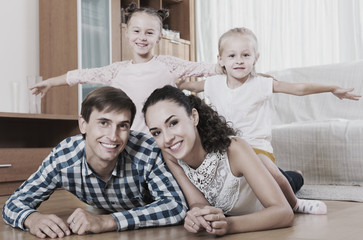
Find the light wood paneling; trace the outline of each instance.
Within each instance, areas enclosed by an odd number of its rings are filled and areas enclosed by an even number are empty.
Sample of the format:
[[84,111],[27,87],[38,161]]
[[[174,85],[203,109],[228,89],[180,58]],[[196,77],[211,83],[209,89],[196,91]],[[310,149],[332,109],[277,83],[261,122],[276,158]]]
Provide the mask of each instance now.
[[111,3],[111,21],[112,27],[111,25],[112,39],[112,62],[122,61],[121,60],[121,36],[120,32],[121,18],[121,11],[120,13],[121,5],[120,0],[112,0]]
[[[78,68],[77,47],[77,1],[61,0],[39,0],[39,27],[40,59],[40,74],[44,80],[53,77],[65,74],[68,70],[73,70]],[[42,102],[42,112],[52,114],[63,114],[78,115],[78,91],[77,86],[71,87],[65,86],[51,89],[44,98]]]

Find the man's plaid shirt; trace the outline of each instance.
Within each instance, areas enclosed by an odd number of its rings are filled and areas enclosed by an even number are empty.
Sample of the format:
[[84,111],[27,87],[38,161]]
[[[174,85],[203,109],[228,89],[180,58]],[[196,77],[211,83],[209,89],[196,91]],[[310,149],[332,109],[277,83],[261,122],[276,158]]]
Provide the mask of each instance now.
[[3,210],[3,218],[6,223],[25,230],[24,219],[31,213],[44,201],[48,199],[55,189],[60,188],[66,189],[84,202],[99,209],[105,210],[111,214],[117,222],[119,231],[144,227],[176,224],[183,220],[186,214],[187,208],[185,200],[181,190],[162,159],[161,152],[152,138],[148,138],[144,134],[131,131],[127,146],[119,156],[119,160],[108,182],[102,181],[87,164],[85,152],[85,140],[82,135],[67,138],[51,151],[50,155],[45,159],[39,169],[33,174],[18,188],[5,204]]

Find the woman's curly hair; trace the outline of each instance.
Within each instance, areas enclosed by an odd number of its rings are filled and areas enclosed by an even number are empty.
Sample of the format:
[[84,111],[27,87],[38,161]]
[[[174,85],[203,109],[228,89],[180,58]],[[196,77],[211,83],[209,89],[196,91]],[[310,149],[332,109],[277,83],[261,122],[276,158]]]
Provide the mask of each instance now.
[[194,95],[187,96],[179,89],[169,85],[167,85],[162,88],[157,89],[149,96],[144,105],[142,111],[145,116],[147,108],[163,100],[168,100],[176,103],[180,106],[184,107],[188,115],[191,116],[194,107],[199,113],[199,121],[197,127],[198,132],[200,136],[202,145],[204,149],[207,153],[216,152],[225,152],[229,146],[231,142],[230,136],[234,136],[238,133],[233,128],[229,126],[224,117],[221,116],[213,109],[198,97]]
[[134,2],[133,2],[129,4],[129,5],[125,10],[126,15],[127,19],[127,24],[128,24],[134,13],[146,13],[157,17],[160,21],[160,22],[162,28],[162,23],[169,15],[169,11],[170,10],[166,9],[155,10],[151,8],[147,8],[143,7],[138,8],[136,3]]

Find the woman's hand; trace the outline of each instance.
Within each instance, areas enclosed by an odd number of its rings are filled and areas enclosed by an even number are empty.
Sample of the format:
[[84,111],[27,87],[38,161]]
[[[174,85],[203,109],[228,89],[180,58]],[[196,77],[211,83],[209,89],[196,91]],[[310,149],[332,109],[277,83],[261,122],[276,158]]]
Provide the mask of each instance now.
[[224,235],[228,232],[228,228],[227,219],[222,210],[218,208],[210,206],[205,206],[201,208],[195,207],[188,212],[184,224],[185,229],[191,232],[195,233],[200,231],[204,228],[207,232],[219,236]]
[[189,232],[196,233],[201,231],[204,229],[208,231],[212,231],[212,229],[210,225],[210,222],[206,221],[202,215],[200,215],[200,210],[202,210],[198,207],[193,207],[192,209],[187,212],[187,215],[184,221],[184,228]]
[[229,232],[228,231],[227,217],[224,214],[222,210],[219,208],[214,207],[210,206],[206,206],[204,207],[198,211],[198,216],[203,216],[204,220],[210,223],[211,229],[206,229],[208,233],[214,234],[219,236],[224,235]]

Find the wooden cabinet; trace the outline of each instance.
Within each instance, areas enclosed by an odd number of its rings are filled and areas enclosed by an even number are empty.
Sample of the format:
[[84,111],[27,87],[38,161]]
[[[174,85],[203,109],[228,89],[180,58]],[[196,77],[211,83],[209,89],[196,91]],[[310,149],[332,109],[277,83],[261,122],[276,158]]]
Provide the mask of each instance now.
[[[39,26],[40,74],[44,79],[65,74],[68,70],[78,69],[77,44],[77,1],[55,0],[39,0]],[[76,86],[71,88],[65,86],[51,89],[42,100],[42,113],[57,114],[71,114],[75,115],[78,113],[77,104],[77,95],[78,91]]]
[[182,39],[176,39],[178,40],[163,38],[159,43],[158,53],[161,55],[169,55],[176,56],[182,59],[186,60],[190,60],[190,42]]
[[43,160],[58,143],[65,138],[79,133],[78,122],[77,118],[72,116],[66,115],[36,114],[6,113],[0,113],[0,195],[6,195],[10,194],[25,180],[34,172],[37,170]]

